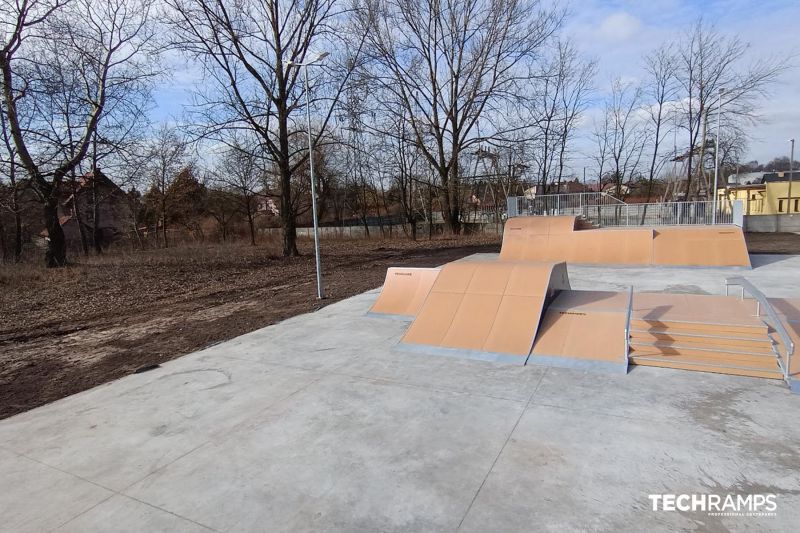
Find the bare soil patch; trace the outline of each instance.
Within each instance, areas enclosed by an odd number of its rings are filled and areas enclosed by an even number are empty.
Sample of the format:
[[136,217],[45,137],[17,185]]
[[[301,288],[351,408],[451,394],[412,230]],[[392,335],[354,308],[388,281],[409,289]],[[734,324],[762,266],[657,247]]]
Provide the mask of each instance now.
[[323,241],[323,266],[327,299],[316,301],[313,249],[310,242],[301,242],[301,258],[280,258],[271,246],[216,245],[121,254],[97,258],[76,258],[77,263],[67,268],[51,270],[31,264],[0,267],[0,418],[4,418],[123,376],[146,366],[163,362],[380,286],[388,266],[436,266],[474,253],[499,251],[500,236],[474,236],[434,241],[381,240]]
[[749,252],[760,254],[800,254],[800,234],[792,233],[746,233],[745,236]]

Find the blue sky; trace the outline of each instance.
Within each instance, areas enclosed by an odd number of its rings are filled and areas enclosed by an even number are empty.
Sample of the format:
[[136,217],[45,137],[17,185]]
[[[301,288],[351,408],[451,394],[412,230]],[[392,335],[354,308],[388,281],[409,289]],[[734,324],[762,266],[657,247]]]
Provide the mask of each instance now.
[[[598,72],[595,82],[597,89],[597,105],[615,76],[634,82],[641,77],[641,57],[663,42],[678,37],[701,16],[726,34],[737,35],[744,41],[750,43],[749,58],[793,55],[792,66],[772,89],[771,95],[759,103],[760,121],[752,129],[747,158],[765,162],[777,155],[788,155],[788,140],[791,136],[800,139],[800,30],[800,1],[774,0],[689,1],[683,0],[615,1],[573,0],[567,4],[571,14],[561,33],[563,38],[572,40],[582,53],[597,60]],[[156,108],[153,113],[154,120],[161,121],[180,115],[183,104],[189,102],[191,88],[200,81],[198,72],[178,56],[171,55],[167,61],[174,78],[156,93]],[[587,120],[578,137],[570,164],[576,174],[583,165],[592,166],[586,155],[591,122]]]
[[[595,83],[599,91],[598,98],[610,85],[610,80],[618,76],[635,81],[641,77],[641,57],[661,43],[678,37],[702,16],[705,22],[712,24],[722,33],[739,36],[742,41],[750,43],[749,60],[755,60],[760,57],[794,56],[793,65],[772,89],[770,96],[759,103],[760,122],[751,129],[747,158],[765,162],[777,155],[788,155],[790,137],[800,138],[800,52],[800,33],[796,29],[800,21],[800,2],[781,0],[686,1],[679,0],[621,1],[576,0],[570,4],[571,16],[565,28],[564,36],[572,38],[583,53],[595,57],[598,62],[598,73]],[[581,166],[584,160],[578,154],[573,161],[573,166]]]

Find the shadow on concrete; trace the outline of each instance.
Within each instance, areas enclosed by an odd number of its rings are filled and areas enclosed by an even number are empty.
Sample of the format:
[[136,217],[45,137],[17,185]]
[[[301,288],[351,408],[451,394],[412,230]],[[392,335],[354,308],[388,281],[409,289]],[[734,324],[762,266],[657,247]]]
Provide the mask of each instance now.
[[791,259],[796,256],[789,254],[750,254],[751,265],[753,269]]

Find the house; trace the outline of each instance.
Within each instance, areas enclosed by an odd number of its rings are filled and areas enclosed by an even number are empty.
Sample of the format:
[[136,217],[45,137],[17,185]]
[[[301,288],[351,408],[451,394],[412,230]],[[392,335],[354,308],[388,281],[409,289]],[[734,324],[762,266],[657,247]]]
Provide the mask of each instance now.
[[[752,172],[733,174],[728,177],[727,181],[729,185],[747,185],[758,184],[777,181],[788,181],[790,172],[786,171],[772,171],[768,172]],[[793,181],[800,181],[800,170],[791,171]]]
[[730,200],[742,200],[745,215],[770,215],[794,213],[800,213],[800,183],[785,181],[767,181],[763,183],[730,186],[726,189],[719,189],[718,194],[719,201]]
[[[85,173],[74,180],[67,180],[62,185],[59,204],[59,219],[68,247],[80,247],[82,241],[92,245],[97,237],[99,246],[106,247],[113,242],[126,236],[133,220],[131,207],[126,193],[98,169]],[[41,238],[46,239],[48,234],[45,228],[38,233]]]

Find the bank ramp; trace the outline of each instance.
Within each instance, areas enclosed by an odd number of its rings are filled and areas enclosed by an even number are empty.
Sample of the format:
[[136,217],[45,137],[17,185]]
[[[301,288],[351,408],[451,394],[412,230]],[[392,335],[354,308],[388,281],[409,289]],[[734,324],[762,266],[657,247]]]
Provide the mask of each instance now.
[[400,343],[402,349],[486,360],[525,364],[531,351],[544,309],[559,291],[569,289],[566,263],[523,263],[508,261],[487,262],[465,261],[447,264],[442,268],[418,314]]

